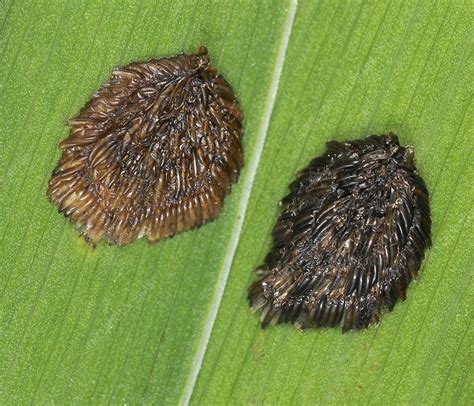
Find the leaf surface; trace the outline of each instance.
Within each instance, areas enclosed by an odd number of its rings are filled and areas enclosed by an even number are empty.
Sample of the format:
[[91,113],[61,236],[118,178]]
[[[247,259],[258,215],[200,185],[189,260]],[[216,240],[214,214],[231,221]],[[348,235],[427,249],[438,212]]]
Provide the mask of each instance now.
[[[241,236],[223,298],[191,403],[250,404],[470,404],[473,399],[472,379],[469,375],[472,362],[472,332],[471,328],[473,251],[472,247],[473,155],[473,102],[472,4],[456,2],[350,2],[299,1],[271,122],[255,180]],[[341,334],[340,328],[299,332],[290,325],[281,325],[260,330],[258,315],[249,313],[245,291],[256,277],[249,272],[262,263],[270,247],[271,231],[279,211],[277,203],[288,192],[288,185],[310,160],[324,151],[325,141],[357,138],[390,131],[398,133],[401,143],[414,145],[417,165],[430,190],[433,225],[433,246],[423,264],[419,280],[410,285],[406,302],[397,304],[393,312],[384,315],[380,325],[364,331]]]
[[[2,404],[47,403],[146,403],[175,404],[190,399],[191,404],[319,404],[384,403],[473,404],[474,392],[471,373],[473,336],[471,327],[473,250],[473,85],[474,64],[472,30],[474,11],[471,2],[331,1],[299,0],[294,21],[290,15],[295,4],[289,1],[145,1],[141,2],[55,1],[0,2],[0,265],[0,400]],[[79,238],[76,229],[49,204],[45,196],[47,182],[60,154],[56,144],[67,135],[66,120],[78,111],[114,68],[131,62],[197,50],[202,44],[208,47],[212,62],[232,85],[244,111],[246,165],[219,218],[211,224],[150,246],[143,240],[122,248],[100,244],[94,250]],[[433,246],[426,257],[418,280],[410,285],[407,300],[382,317],[381,325],[342,335],[339,328],[299,332],[288,324],[261,330],[257,315],[249,312],[245,290],[256,277],[252,272],[264,259],[279,210],[278,204],[297,172],[324,149],[325,141],[348,139],[395,131],[403,144],[414,145],[417,165],[430,190],[433,225]],[[279,76],[279,55],[283,50],[283,70]]]

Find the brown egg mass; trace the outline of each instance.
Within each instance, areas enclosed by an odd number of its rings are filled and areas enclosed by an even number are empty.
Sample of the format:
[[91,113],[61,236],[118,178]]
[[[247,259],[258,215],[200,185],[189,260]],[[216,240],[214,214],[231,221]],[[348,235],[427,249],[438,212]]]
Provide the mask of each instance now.
[[428,191],[413,162],[414,155],[412,147],[401,147],[395,134],[389,134],[341,143],[329,142],[325,153],[320,157],[315,158],[290,186],[290,193],[282,201],[282,212],[273,230],[273,245],[263,264],[257,271],[262,277],[250,287],[248,296],[252,309],[262,309],[262,327],[270,323],[293,323],[301,328],[321,327],[342,325],[343,332],[353,329],[365,328],[378,321],[385,307],[391,311],[398,299],[404,300],[409,282],[417,276],[426,247],[431,245],[430,235],[431,225]]
[[207,48],[202,47],[197,54],[178,56],[140,63],[132,63],[113,72],[111,78],[92,97],[76,117],[70,121],[71,127],[69,137],[60,143],[62,156],[50,179],[47,193],[50,200],[63,213],[79,226],[83,235],[94,243],[103,238],[121,246],[145,235],[149,241],[156,241],[197,226],[216,217],[231,186],[237,180],[243,164],[243,155],[241,141],[243,116],[229,84],[209,63]]

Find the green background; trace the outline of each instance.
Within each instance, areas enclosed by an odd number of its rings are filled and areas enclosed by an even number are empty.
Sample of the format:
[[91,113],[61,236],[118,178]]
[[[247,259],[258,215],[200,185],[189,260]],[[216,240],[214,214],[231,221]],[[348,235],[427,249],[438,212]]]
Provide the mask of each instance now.
[[[186,393],[192,389],[191,404],[356,404],[474,404],[471,314],[472,309],[473,229],[473,43],[474,3],[470,1],[298,1],[294,22],[291,13],[294,3],[283,1],[221,1],[111,2],[110,1],[0,1],[0,403],[106,404],[175,403],[186,400]],[[60,155],[56,144],[67,135],[66,120],[77,112],[115,67],[134,61],[198,50],[202,44],[209,48],[211,61],[233,86],[244,111],[246,167],[216,222],[151,246],[141,240],[123,248],[99,244],[95,250],[82,241],[75,230],[45,199],[48,178]],[[249,313],[245,292],[269,247],[271,229],[278,213],[278,202],[299,169],[324,150],[325,141],[361,137],[395,130],[403,144],[414,145],[417,164],[430,190],[433,225],[433,247],[428,253],[418,281],[409,286],[408,299],[369,330],[341,335],[339,328],[300,332],[287,325],[260,330],[257,315]],[[239,240],[209,343],[203,342],[203,335],[233,237]],[[270,96],[277,56],[285,38],[285,24],[292,24],[276,99]],[[244,187],[254,181],[241,232],[238,226],[239,207],[245,207]],[[194,388],[191,377],[197,352],[204,345],[206,353]],[[265,107],[273,108],[268,132],[263,131]],[[262,154],[257,147],[259,137],[266,137]],[[258,162],[256,175],[248,169]]]

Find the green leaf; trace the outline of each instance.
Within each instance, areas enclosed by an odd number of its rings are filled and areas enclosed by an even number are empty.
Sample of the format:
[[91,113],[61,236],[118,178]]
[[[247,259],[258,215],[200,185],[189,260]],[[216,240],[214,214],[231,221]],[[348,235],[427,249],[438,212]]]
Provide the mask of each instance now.
[[[474,171],[472,166],[473,130],[473,9],[471,1],[414,2],[334,1],[217,1],[113,2],[52,1],[0,2],[0,404],[48,403],[139,403],[268,404],[410,403],[473,404],[474,396],[470,365],[472,361],[472,214]],[[234,87],[244,112],[246,166],[216,222],[151,246],[142,240],[122,248],[100,244],[95,250],[78,238],[77,230],[48,203],[45,194],[47,182],[60,154],[56,144],[67,135],[66,120],[77,112],[115,67],[134,61],[196,50],[201,44],[209,47],[211,60]],[[392,130],[398,133],[402,143],[414,145],[418,167],[430,190],[433,225],[433,248],[429,251],[417,282],[409,286],[408,299],[382,318],[381,324],[365,331],[342,334],[338,328],[300,332],[288,324],[260,330],[258,315],[249,312],[245,293],[268,249],[279,202],[297,171],[323,150],[326,140],[360,137]]]
[[1,403],[103,403],[111,398],[115,402],[138,403],[158,400],[174,404],[182,395],[231,234],[242,189],[240,184],[234,188],[218,221],[203,228],[151,246],[143,240],[123,248],[101,244],[94,250],[79,239],[77,231],[48,202],[45,195],[48,178],[60,155],[56,144],[67,135],[66,120],[77,112],[115,67],[134,61],[186,52],[194,52],[202,45],[208,46],[212,62],[234,86],[242,105],[253,106],[245,111],[245,150],[248,157],[255,148],[256,137],[271,79],[281,33],[286,17],[286,3],[268,4],[264,7],[249,1],[238,4],[231,2],[82,2],[66,0],[61,2],[6,3],[2,8],[1,61],[0,160],[2,219],[0,223],[1,301]]
[[[456,2],[433,3],[369,2],[319,2],[307,1],[299,3],[270,126],[253,189],[242,233],[225,292],[192,399],[193,403],[296,404],[350,404],[354,403],[395,404],[472,404],[473,388],[468,376],[472,356],[470,352],[472,337],[468,312],[472,307],[472,202],[473,170],[472,166],[473,128],[472,78],[473,74],[472,34],[472,4]],[[414,145],[418,167],[430,189],[433,226],[433,246],[424,263],[419,280],[409,287],[407,301],[397,305],[392,313],[384,315],[380,326],[342,335],[339,329],[298,332],[286,324],[262,330],[257,327],[257,316],[249,314],[246,304],[246,289],[254,278],[249,272],[262,262],[270,244],[270,233],[278,212],[277,201],[286,194],[288,184],[310,159],[323,151],[325,142],[334,139],[342,140],[391,130],[398,133],[402,143]]]

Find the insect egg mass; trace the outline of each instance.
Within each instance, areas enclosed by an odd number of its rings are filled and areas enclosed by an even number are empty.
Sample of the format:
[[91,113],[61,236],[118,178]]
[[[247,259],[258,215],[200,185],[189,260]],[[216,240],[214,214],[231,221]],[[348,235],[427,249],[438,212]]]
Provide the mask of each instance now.
[[257,271],[262,277],[250,287],[248,297],[252,308],[261,310],[262,325],[288,322],[304,328],[342,325],[343,331],[368,327],[372,323],[378,322],[384,309],[392,310],[398,299],[405,300],[408,284],[416,277],[426,248],[431,245],[430,235],[431,225],[428,191],[414,164],[414,153],[412,147],[401,147],[395,134],[388,134],[346,142],[329,142],[325,153],[311,162],[290,186],[290,192],[282,201],[282,212],[273,230],[273,245],[263,264]]
[[87,239],[96,242],[103,238],[110,242],[122,245],[144,236],[150,241],[155,241],[198,226],[216,217],[232,184],[237,181],[243,162],[243,154],[241,145],[243,116],[230,85],[209,63],[207,48],[202,47],[197,54],[171,57],[140,63],[133,63],[113,71],[112,76],[91,98],[76,117],[70,120],[70,135],[59,144],[63,152],[49,182],[47,194],[52,203],[76,224]]

